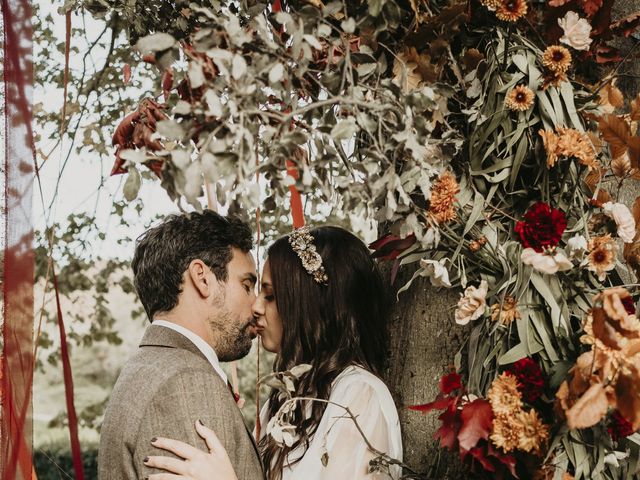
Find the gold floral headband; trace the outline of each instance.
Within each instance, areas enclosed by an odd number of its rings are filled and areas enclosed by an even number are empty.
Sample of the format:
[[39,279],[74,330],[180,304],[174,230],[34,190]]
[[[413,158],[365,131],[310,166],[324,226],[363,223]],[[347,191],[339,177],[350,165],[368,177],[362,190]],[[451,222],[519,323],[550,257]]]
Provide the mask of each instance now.
[[288,240],[294,251],[299,257],[305,270],[313,277],[316,282],[322,284],[327,284],[328,278],[326,274],[322,263],[322,259],[313,243],[314,239],[310,233],[308,227],[302,227],[295,230],[289,235]]

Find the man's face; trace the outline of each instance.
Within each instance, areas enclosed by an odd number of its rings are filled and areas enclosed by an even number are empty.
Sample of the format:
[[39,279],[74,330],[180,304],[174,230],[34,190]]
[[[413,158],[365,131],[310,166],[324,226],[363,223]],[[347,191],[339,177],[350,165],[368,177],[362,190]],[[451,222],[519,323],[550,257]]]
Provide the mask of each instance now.
[[212,300],[212,314],[208,320],[213,336],[217,341],[214,347],[219,360],[226,362],[236,360],[247,355],[251,349],[252,339],[256,337],[257,331],[252,312],[252,305],[256,298],[255,289],[257,278],[255,265],[252,255],[232,247],[232,258],[228,265],[228,277],[226,283],[220,282],[220,294],[215,296]]

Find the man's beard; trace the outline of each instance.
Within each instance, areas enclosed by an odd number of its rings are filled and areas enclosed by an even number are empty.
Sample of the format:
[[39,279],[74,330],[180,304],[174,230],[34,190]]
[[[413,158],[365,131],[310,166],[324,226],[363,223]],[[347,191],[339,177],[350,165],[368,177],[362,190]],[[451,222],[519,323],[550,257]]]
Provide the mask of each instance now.
[[216,354],[219,360],[223,362],[227,362],[237,360],[246,356],[249,352],[252,346],[253,334],[252,329],[254,322],[253,318],[247,319],[245,323],[241,324],[234,323],[231,313],[226,308],[222,307],[216,316],[208,320],[211,328],[218,340],[215,349]]

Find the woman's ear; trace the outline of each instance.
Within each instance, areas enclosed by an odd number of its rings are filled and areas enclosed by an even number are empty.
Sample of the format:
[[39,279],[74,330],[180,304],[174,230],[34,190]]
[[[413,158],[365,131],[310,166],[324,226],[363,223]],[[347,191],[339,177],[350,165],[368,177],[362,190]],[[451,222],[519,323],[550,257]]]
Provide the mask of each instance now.
[[209,297],[212,293],[214,287],[213,283],[216,279],[215,275],[207,265],[201,259],[195,259],[190,262],[187,270],[187,274],[194,287],[202,297]]

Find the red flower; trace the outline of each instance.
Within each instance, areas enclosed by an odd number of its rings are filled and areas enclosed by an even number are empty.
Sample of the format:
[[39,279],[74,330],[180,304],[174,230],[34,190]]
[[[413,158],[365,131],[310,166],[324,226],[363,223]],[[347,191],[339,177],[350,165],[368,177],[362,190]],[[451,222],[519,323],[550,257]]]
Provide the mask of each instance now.
[[533,359],[526,357],[509,366],[505,371],[518,379],[518,388],[522,395],[522,398],[528,403],[533,403],[542,395],[544,387],[544,379],[541,368]]
[[621,300],[624,307],[626,311],[629,315],[634,315],[636,311],[636,308],[632,297],[630,296]]
[[558,244],[567,225],[566,217],[564,213],[557,209],[553,209],[547,203],[539,202],[530,207],[524,217],[524,221],[518,221],[515,227],[515,231],[519,236],[522,244],[527,248],[532,248],[538,252],[542,252],[545,247],[553,247]]
[[609,422],[607,429],[613,440],[616,441],[619,439],[627,437],[634,433],[632,424],[616,409],[610,417]]
[[443,394],[448,394],[457,389],[462,388],[460,375],[454,372],[452,372],[441,377],[439,386],[440,390]]

